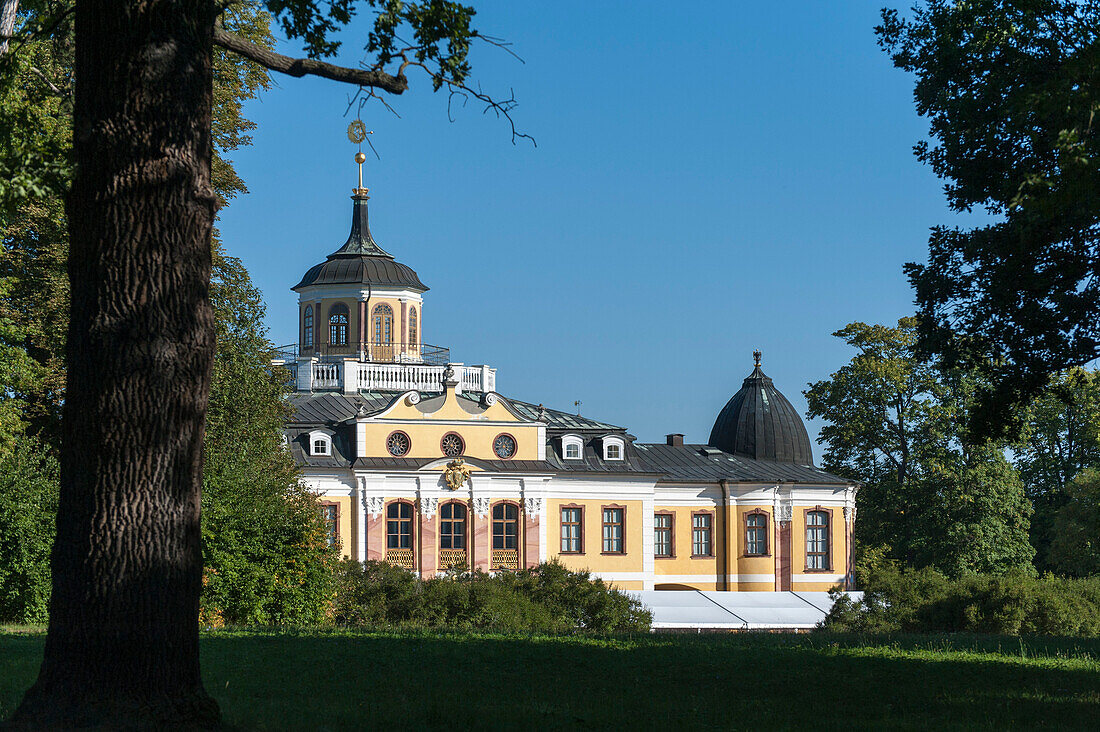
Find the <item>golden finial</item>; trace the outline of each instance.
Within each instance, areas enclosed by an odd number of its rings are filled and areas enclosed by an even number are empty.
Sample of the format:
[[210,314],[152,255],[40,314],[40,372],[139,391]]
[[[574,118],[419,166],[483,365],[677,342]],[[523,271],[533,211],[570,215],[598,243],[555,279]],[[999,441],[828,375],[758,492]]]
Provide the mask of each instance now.
[[361,144],[366,138],[367,134],[373,134],[373,131],[366,130],[364,123],[359,118],[351,122],[347,129],[347,133],[349,140],[360,146],[359,150],[355,156],[355,160],[359,167],[358,174],[358,187],[353,191],[357,195],[367,195],[367,189],[363,187],[362,166],[366,159],[365,154],[361,152]]

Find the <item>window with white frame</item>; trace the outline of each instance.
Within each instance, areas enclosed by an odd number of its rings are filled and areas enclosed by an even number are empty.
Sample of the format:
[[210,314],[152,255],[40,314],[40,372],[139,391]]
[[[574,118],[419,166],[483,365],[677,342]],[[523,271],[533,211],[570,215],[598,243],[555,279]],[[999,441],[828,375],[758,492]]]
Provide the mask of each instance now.
[[583,446],[583,441],[579,436],[573,435],[566,435],[562,437],[562,453],[564,458],[568,460],[578,460],[582,458]]
[[308,443],[310,455],[315,456],[328,456],[332,455],[332,435],[323,431],[314,431],[309,433]]
[[603,449],[603,456],[605,460],[622,460],[624,452],[624,443],[622,439],[615,437],[606,437],[602,439]]

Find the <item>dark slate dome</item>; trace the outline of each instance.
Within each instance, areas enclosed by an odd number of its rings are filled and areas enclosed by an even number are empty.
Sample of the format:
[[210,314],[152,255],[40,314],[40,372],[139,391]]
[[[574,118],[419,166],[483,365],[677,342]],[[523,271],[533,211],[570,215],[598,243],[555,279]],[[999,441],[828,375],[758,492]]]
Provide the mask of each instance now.
[[397,261],[374,241],[369,227],[366,189],[358,189],[353,197],[353,214],[351,231],[348,239],[340,249],[328,256],[327,261],[310,268],[299,283],[290,289],[296,290],[313,285],[344,284],[363,284],[406,287],[423,291],[428,290],[413,269]]
[[762,372],[760,365],[760,352],[754,352],[756,362],[754,371],[745,379],[741,388],[728,402],[717,417],[709,439],[708,445],[736,455],[761,460],[813,465],[813,455],[807,431],[796,409],[774,386],[773,381]]

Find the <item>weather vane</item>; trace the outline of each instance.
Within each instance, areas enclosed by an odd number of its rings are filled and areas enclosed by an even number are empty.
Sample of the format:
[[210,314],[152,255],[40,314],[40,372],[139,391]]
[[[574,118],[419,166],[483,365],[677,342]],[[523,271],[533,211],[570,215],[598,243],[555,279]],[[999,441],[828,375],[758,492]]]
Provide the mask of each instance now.
[[361,150],[361,144],[373,131],[366,130],[365,126],[361,119],[355,119],[349,125],[347,129],[347,135],[350,140],[358,145],[359,149],[355,156],[356,161],[359,169],[358,182],[358,186],[354,193],[366,195],[367,189],[363,188],[362,166],[366,159],[365,155]]

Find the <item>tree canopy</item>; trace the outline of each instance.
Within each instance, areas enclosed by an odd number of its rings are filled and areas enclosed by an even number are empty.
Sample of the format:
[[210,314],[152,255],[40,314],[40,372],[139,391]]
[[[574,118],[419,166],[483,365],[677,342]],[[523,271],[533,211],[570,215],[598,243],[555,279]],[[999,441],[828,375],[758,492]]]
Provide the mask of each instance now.
[[822,463],[826,469],[864,484],[857,496],[858,520],[855,525],[855,539],[860,547],[885,547],[891,557],[915,566],[932,566],[953,575],[969,572],[1002,572],[1017,568],[1030,568],[1033,550],[1027,540],[1031,508],[1017,472],[1007,458],[1003,445],[986,440],[973,441],[964,428],[966,411],[977,389],[978,378],[971,374],[941,369],[918,354],[916,318],[901,318],[896,327],[853,323],[833,334],[857,350],[851,361],[828,378],[812,384],[806,392],[810,417],[825,420],[820,436],[826,447]]
[[1019,431],[1023,408],[1048,382],[1051,375],[1100,357],[1100,143],[1095,116],[1100,103],[1100,5],[1096,0],[926,0],[907,18],[890,9],[884,10],[877,38],[898,68],[916,74],[914,96],[918,113],[929,118],[931,140],[918,143],[915,154],[944,180],[948,203],[956,212],[982,208],[992,215],[991,223],[967,229],[939,225],[930,233],[928,263],[906,265],[919,304],[921,350],[936,354],[946,367],[980,371],[984,376],[970,416],[970,428],[983,435]]

